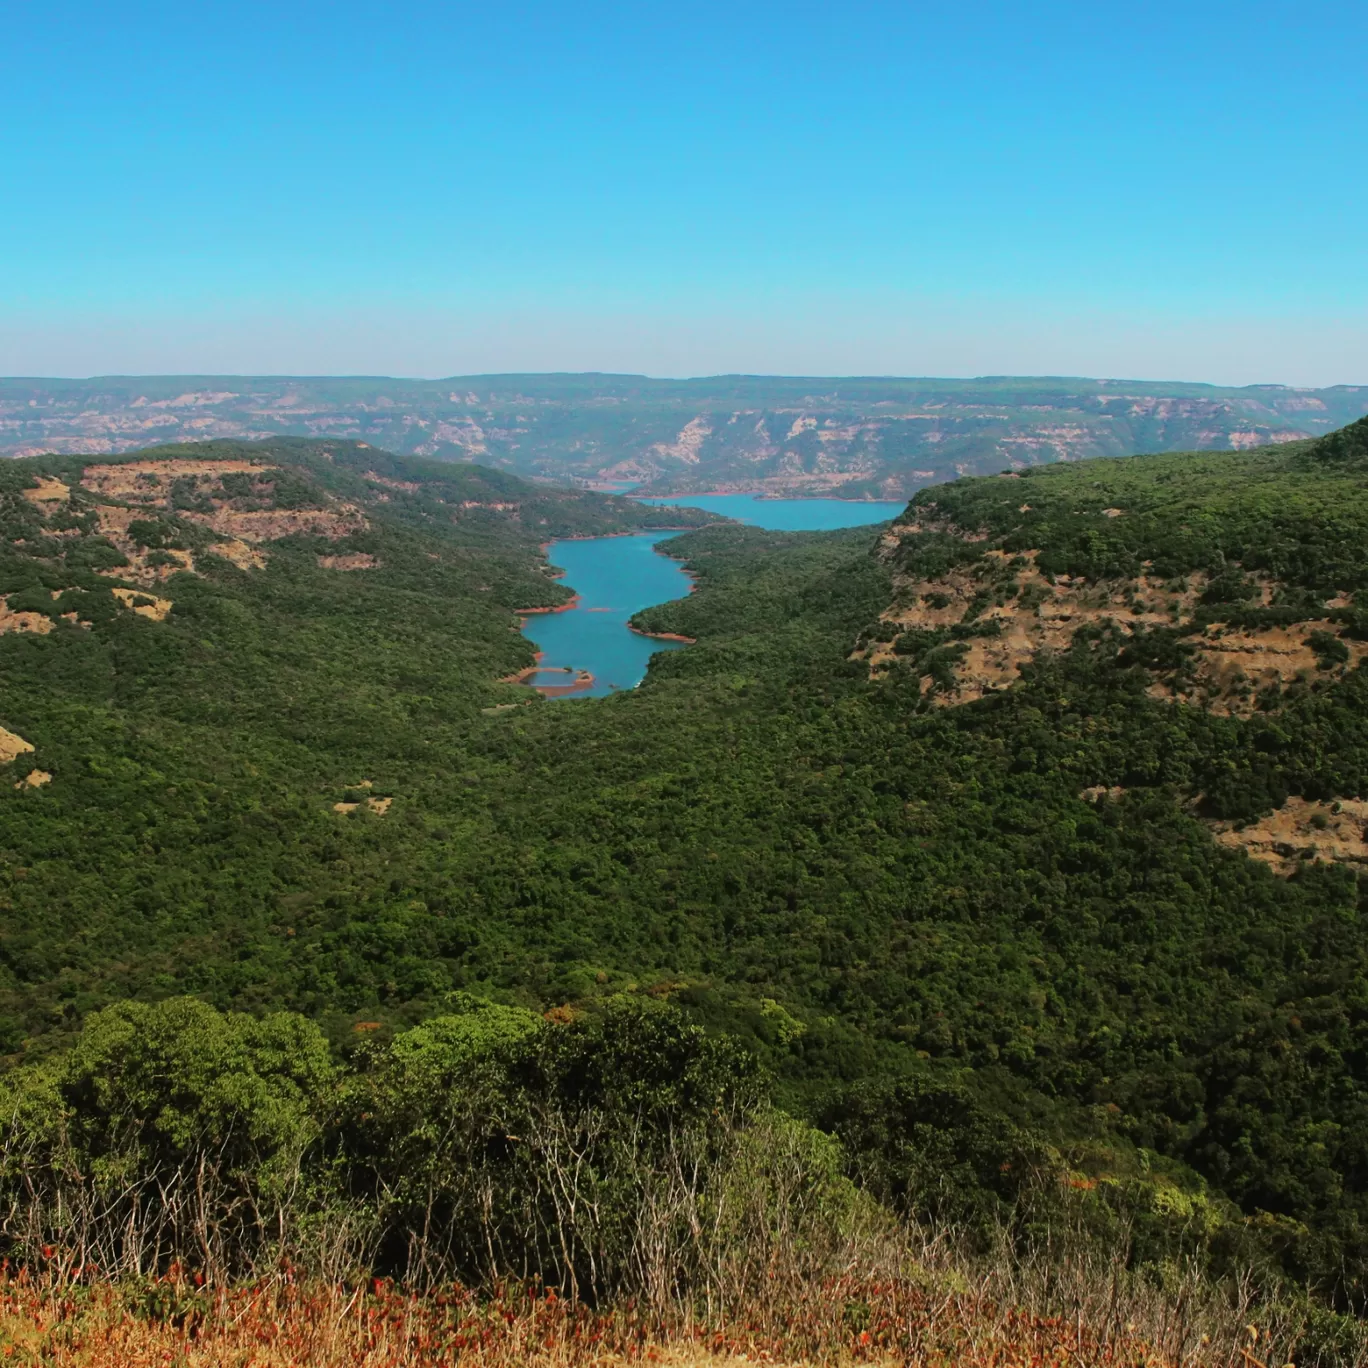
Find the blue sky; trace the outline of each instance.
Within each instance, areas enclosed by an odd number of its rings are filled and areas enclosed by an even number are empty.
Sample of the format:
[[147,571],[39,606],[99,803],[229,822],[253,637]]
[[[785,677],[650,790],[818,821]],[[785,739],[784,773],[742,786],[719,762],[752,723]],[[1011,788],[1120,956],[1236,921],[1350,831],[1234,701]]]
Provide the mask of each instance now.
[[0,102],[0,373],[176,372],[443,373],[526,369],[946,374],[1059,373],[1310,384],[1368,381],[1367,5],[1357,4],[880,4],[407,4],[40,4],[18,0],[7,11]]

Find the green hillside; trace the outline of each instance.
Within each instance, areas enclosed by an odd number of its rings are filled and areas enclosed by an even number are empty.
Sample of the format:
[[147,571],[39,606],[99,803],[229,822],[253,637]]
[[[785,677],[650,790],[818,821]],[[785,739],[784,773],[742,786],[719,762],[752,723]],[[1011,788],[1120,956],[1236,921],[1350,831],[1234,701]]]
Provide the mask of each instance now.
[[[244,1001],[277,1002],[283,990],[272,962],[296,907],[325,901],[338,878],[369,903],[387,903],[394,834],[429,838],[413,792],[461,785],[461,749],[488,707],[536,704],[528,690],[497,682],[534,662],[532,646],[518,634],[514,609],[565,603],[571,592],[548,578],[541,548],[548,539],[708,520],[683,510],[652,510],[622,499],[536,488],[501,473],[393,457],[351,443],[286,442],[159,448],[140,460],[89,463],[52,459],[4,465],[0,725],[28,746],[6,767],[18,782],[2,784],[6,1047],[72,1019],[108,996],[192,983]],[[395,801],[378,847],[364,819],[347,820],[334,803]],[[372,998],[392,974],[385,966],[362,998]]]
[[[529,659],[510,612],[564,595],[539,569],[536,544],[553,535],[640,525],[650,509],[530,487],[479,468],[432,467],[344,444],[184,449],[177,459],[264,459],[279,475],[166,487],[166,507],[76,486],[80,463],[18,463],[5,469],[10,615],[39,614],[54,625],[0,635],[0,725],[35,745],[10,764],[3,805],[3,998],[15,1061],[56,1049],[88,1010],[112,999],[194,993],[225,1009],[289,1008],[319,1021],[340,1049],[362,1023],[380,1038],[477,998],[580,1020],[658,1000],[743,1043],[763,1061],[779,1101],[842,1135],[852,1171],[891,1201],[973,1222],[1015,1201],[1046,1170],[1125,1220],[1154,1266],[1195,1251],[1217,1271],[1251,1260],[1354,1310],[1368,1292],[1368,944],[1360,887],[1368,859],[1368,623],[1358,602],[1368,580],[1368,423],[1328,438],[1270,449],[1060,465],[923,490],[894,528],[805,535],[705,526],[668,545],[699,579],[695,595],[639,614],[639,625],[698,638],[690,649],[659,656],[640,690],[588,703],[544,704],[497,680]],[[261,569],[224,559],[248,514],[275,531]],[[173,603],[160,621],[112,598],[119,586]],[[43,503],[39,469],[64,473],[69,494]]]

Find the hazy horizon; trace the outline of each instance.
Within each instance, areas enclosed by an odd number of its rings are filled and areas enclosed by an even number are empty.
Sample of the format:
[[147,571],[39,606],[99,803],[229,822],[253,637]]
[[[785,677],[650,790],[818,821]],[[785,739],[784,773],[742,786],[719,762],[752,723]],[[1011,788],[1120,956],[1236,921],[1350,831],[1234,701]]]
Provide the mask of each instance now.
[[617,379],[701,384],[711,380],[744,379],[762,381],[920,381],[949,384],[994,381],[1093,383],[1106,385],[1205,386],[1216,389],[1273,387],[1300,390],[1366,387],[1349,381],[1330,385],[1296,385],[1273,379],[1233,384],[1169,376],[996,373],[946,375],[862,372],[832,373],[733,371],[675,375],[651,374],[637,371],[563,370],[538,371],[515,370],[454,372],[446,374],[422,375],[373,372],[270,372],[224,371],[109,372],[86,374],[0,374],[0,381],[20,383],[93,383],[101,381],[194,381],[227,380],[324,382],[328,381],[378,381],[423,384],[444,384],[458,381],[597,377]]

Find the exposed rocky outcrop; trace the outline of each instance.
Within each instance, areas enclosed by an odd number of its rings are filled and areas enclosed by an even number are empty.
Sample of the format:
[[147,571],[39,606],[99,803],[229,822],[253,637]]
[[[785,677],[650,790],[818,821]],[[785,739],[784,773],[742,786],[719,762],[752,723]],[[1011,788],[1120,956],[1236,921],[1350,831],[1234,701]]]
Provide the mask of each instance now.
[[[1132,580],[1095,583],[1041,573],[1036,548],[1012,555],[992,548],[975,561],[935,578],[897,580],[898,598],[881,617],[890,630],[883,639],[867,639],[856,650],[876,675],[898,666],[904,633],[951,631],[955,656],[948,681],[944,669],[921,675],[923,688],[941,706],[971,701],[1016,683],[1021,669],[1044,651],[1067,651],[1081,628],[1106,625],[1125,635],[1153,628],[1191,629],[1196,610],[1211,582],[1205,571],[1167,580],[1144,574]],[[1152,696],[1201,704],[1219,715],[1250,715],[1270,690],[1336,676],[1368,656],[1368,642],[1343,637],[1341,626],[1329,618],[1309,617],[1292,627],[1241,628],[1211,621],[1185,638],[1183,668],[1159,675],[1151,687]],[[899,546],[903,537],[931,531],[956,535],[966,542],[984,541],[987,535],[923,521],[895,527],[884,539],[885,553]],[[1265,577],[1258,585],[1259,606],[1271,605],[1282,586]],[[1317,645],[1328,638],[1338,643],[1333,660]]]

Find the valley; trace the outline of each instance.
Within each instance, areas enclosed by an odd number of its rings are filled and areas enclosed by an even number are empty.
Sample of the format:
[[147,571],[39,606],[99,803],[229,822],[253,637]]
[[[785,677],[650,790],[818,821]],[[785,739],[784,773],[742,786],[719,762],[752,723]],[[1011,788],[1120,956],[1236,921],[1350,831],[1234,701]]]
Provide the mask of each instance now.
[[[653,653],[692,643],[675,633],[648,633],[629,624],[636,612],[689,593],[692,586],[674,561],[651,553],[670,533],[638,533],[632,536],[568,540],[549,544],[546,554],[576,598],[553,615],[525,617],[522,630],[536,644],[544,670],[526,677],[545,697],[593,697],[636,687],[644,676]],[[864,501],[805,499],[757,499],[745,496],[700,496],[698,501],[643,499],[642,504],[663,509],[682,506],[774,530],[837,530],[892,518],[904,505]]]
[[0,1368],[1368,1368],[1368,275],[1365,271],[1368,7],[1015,5],[104,5],[78,0],[5,10],[0,374]]
[[[1139,1286],[1178,1260],[1202,1279],[1256,1278],[1261,1315],[1351,1338],[1366,1299],[1364,1135],[1362,816],[1368,785],[1362,597],[1368,586],[1368,424],[1257,449],[1062,463],[920,490],[891,523],[817,531],[768,528],[329,439],[197,444],[93,460],[59,455],[5,463],[0,651],[0,1020],[17,1144],[58,1210],[90,1199],[91,1155],[125,1144],[118,1117],[146,1112],[129,1173],[192,1172],[213,1136],[256,1136],[236,1165],[289,1229],[343,1210],[375,1231],[386,1276],[494,1276],[468,1250],[518,1247],[558,1279],[602,1276],[603,1297],[637,1289],[635,1267],[560,1249],[551,1195],[558,1135],[595,1147],[615,1194],[645,1182],[627,1143],[704,1145],[706,1183],[742,1183],[754,1142],[826,1192],[813,1221],[867,1199],[893,1219],[959,1229],[982,1258],[1000,1221],[1058,1231],[1120,1249]],[[642,682],[598,697],[543,698],[519,679],[538,666],[584,668],[571,632],[592,610],[650,659]],[[621,602],[616,571],[597,589],[593,556],[606,545],[641,555]],[[254,1268],[264,1236],[227,1223],[222,1267]],[[165,1079],[202,1108],[191,1131],[161,1128]],[[479,1172],[509,1201],[491,1209],[450,1175]],[[196,1072],[203,1057],[234,1079],[231,1105]],[[439,1207],[454,1244],[417,1236]],[[825,1225],[805,1248],[847,1249]],[[686,1255],[732,1267],[733,1246]]]

